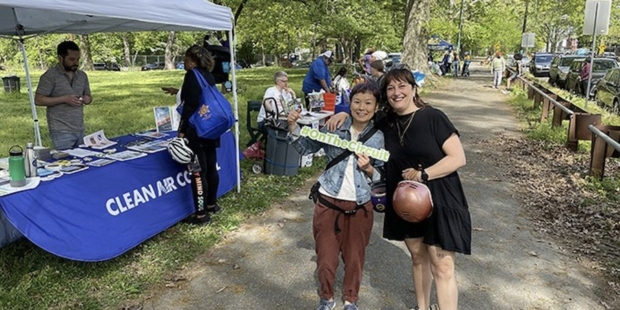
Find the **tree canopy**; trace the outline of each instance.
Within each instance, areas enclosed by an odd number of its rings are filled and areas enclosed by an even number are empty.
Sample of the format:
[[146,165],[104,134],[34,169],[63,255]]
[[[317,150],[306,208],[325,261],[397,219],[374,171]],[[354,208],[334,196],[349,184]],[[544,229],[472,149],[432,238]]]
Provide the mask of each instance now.
[[[276,61],[291,53],[308,51],[301,56],[309,60],[325,49],[333,49],[338,59],[348,63],[354,62],[366,48],[371,47],[389,52],[404,52],[406,60],[416,67],[424,66],[427,51],[425,47],[430,35],[436,35],[450,42],[456,47],[459,30],[459,15],[462,3],[463,14],[461,50],[481,55],[499,49],[505,52],[519,51],[525,19],[525,31],[536,33],[536,45],[533,50],[557,51],[564,39],[571,37],[579,40],[579,47],[588,47],[591,42],[591,36],[581,36],[585,6],[582,0],[547,1],[533,0],[292,0],[220,0],[213,2],[231,7],[237,18],[235,34],[240,58],[248,63],[267,60]],[[96,33],[87,37],[68,34],[53,34],[40,36],[26,40],[27,53],[32,67],[44,69],[56,64],[55,46],[62,41],[70,39],[79,42],[88,51],[82,55],[86,69],[94,62],[115,62],[125,66],[136,65],[155,61],[155,56],[171,67],[189,45],[202,42],[205,33],[193,32],[144,32],[140,33]],[[14,66],[21,65],[21,55],[15,40],[1,39],[0,44],[0,63]],[[609,34],[600,38],[607,48],[612,47],[620,38],[620,25],[616,22],[620,16],[620,6],[614,3]],[[224,33],[215,33],[213,39],[224,37]]]

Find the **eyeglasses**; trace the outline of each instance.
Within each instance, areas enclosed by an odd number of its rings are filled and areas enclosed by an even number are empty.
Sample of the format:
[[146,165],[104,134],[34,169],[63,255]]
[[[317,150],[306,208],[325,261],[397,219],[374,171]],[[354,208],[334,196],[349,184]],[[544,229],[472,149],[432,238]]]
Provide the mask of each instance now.
[[288,80],[277,80],[283,83],[288,83]]

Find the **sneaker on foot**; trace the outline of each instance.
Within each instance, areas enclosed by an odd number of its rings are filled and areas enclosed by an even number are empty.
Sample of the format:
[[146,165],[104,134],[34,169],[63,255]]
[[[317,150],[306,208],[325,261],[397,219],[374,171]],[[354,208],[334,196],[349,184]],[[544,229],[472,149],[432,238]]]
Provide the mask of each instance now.
[[344,305],[344,310],[359,310],[359,309],[355,303],[352,303]]
[[325,299],[321,299],[318,307],[317,310],[331,310],[335,308],[335,302],[334,300],[330,301]]
[[186,223],[194,225],[207,225],[210,223],[211,219],[208,213],[203,216],[199,217],[194,214],[187,218],[182,221],[185,223]]
[[221,207],[217,204],[213,205],[212,207],[208,207],[206,208],[207,212],[214,214],[220,211],[221,209]]

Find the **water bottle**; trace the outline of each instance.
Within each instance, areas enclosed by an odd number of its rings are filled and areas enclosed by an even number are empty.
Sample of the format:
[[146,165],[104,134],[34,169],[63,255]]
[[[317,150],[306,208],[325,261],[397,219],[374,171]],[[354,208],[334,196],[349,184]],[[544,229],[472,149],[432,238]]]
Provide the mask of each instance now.
[[24,157],[25,159],[25,165],[26,177],[36,177],[37,175],[37,160],[36,155],[33,148],[33,144],[31,143],[27,143]]
[[23,151],[22,146],[16,145],[9,148],[9,172],[10,186],[15,187],[21,187],[26,185],[25,165],[25,161],[23,155]]

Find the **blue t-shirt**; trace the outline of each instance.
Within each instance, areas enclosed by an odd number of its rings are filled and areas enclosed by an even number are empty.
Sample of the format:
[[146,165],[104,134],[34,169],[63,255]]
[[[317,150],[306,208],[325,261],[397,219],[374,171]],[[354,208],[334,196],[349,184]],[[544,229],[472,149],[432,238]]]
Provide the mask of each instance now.
[[302,91],[305,93],[311,93],[315,91],[318,92],[324,88],[320,85],[320,80],[324,79],[328,87],[331,87],[331,77],[329,69],[322,56],[321,56],[316,59],[312,63],[310,68],[303,81]]

